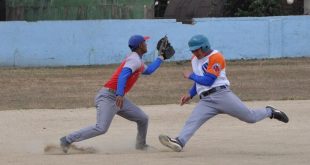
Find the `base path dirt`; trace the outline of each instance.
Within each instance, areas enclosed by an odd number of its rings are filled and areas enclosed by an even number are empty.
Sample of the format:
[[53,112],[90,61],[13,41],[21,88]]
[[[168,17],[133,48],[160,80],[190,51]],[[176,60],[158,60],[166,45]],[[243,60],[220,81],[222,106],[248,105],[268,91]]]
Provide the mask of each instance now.
[[149,115],[149,128],[147,142],[154,148],[145,152],[135,150],[134,146],[136,133],[136,124],[128,121],[118,116],[114,119],[108,132],[104,135],[77,143],[67,154],[62,154],[59,149],[58,143],[61,136],[95,123],[95,108],[56,110],[45,109],[35,110],[20,110],[0,111],[0,165],[57,165],[61,164],[72,165],[88,164],[95,165],[115,165],[119,164],[134,165],[157,165],[161,164],[174,165],[205,164],[222,165],[238,165],[242,164],[261,165],[277,164],[286,165],[308,165],[310,161],[310,144],[309,140],[310,134],[310,100],[299,100],[295,101],[275,101],[245,102],[250,108],[263,107],[267,105],[272,105],[286,112],[290,119],[290,123],[286,124],[268,118],[256,124],[248,124],[226,115],[219,115],[204,124],[189,141],[183,151],[179,153],[173,152],[159,143],[158,134],[166,134],[175,137],[196,104],[191,104],[183,106],[175,105],[162,105],[140,106]]

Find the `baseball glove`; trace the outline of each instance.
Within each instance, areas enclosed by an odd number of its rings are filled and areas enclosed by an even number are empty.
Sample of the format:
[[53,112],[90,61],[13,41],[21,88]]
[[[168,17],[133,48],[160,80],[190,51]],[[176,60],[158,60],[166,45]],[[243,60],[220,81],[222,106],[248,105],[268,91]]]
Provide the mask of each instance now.
[[169,59],[175,54],[175,50],[174,49],[171,45],[169,41],[167,36],[166,36],[162,38],[158,41],[157,45],[157,49],[160,56],[163,56],[164,60]]

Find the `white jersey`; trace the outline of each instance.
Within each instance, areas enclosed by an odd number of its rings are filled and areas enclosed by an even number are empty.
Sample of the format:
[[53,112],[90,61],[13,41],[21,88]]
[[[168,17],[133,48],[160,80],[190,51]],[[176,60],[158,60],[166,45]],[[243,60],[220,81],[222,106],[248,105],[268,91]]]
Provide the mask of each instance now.
[[132,71],[133,72],[134,72],[140,68],[142,64],[144,66],[144,70],[148,69],[147,68],[147,65],[144,64],[144,62],[140,56],[135,52],[132,52],[128,55],[127,55],[125,60],[126,62],[124,66],[122,67],[126,67],[131,69]]
[[191,61],[193,71],[196,75],[200,76],[204,76],[204,74],[209,73],[213,74],[213,75],[217,76],[217,77],[214,83],[210,86],[206,86],[196,83],[196,91],[199,96],[202,92],[207,91],[214,87],[225,85],[229,86],[230,84],[229,80],[227,79],[225,70],[226,66],[226,64],[225,60],[223,56],[219,51],[215,50],[213,50],[211,54],[201,59],[199,59],[195,56],[194,55]]

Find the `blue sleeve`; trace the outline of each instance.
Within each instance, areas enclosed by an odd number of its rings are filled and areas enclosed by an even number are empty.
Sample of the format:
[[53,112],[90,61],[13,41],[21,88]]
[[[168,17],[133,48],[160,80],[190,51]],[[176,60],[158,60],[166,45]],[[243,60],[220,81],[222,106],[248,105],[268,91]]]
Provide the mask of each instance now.
[[163,60],[160,58],[158,58],[146,67],[148,68],[145,70],[144,71],[142,74],[146,75],[150,75],[151,74],[158,68],[159,68],[159,67],[161,64]]
[[192,99],[197,93],[196,87],[196,83],[194,83],[192,87],[189,91],[189,94]]
[[132,74],[132,70],[130,68],[124,67],[121,72],[118,78],[117,85],[116,95],[120,96],[124,96],[124,91],[127,80],[130,76]]
[[204,74],[204,76],[199,76],[194,73],[192,73],[189,78],[190,79],[201,85],[207,86],[211,86],[214,82],[216,80],[217,76],[213,75],[214,74],[208,73]]

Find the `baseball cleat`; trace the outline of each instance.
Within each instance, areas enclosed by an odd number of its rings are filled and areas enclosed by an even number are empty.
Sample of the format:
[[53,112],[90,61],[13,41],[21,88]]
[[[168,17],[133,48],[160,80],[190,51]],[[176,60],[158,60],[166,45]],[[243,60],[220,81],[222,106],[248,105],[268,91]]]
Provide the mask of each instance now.
[[288,123],[289,121],[289,119],[285,113],[274,108],[270,106],[267,106],[265,107],[271,109],[272,113],[270,117],[270,119],[273,119],[274,118],[285,123]]
[[60,145],[64,153],[67,153],[69,148],[71,144],[71,143],[68,142],[65,136],[61,138],[60,139]]
[[147,144],[143,144],[145,145],[136,145],[136,149],[142,151],[152,151],[156,150],[156,148]]
[[178,152],[182,151],[182,147],[183,148],[180,142],[176,139],[170,138],[169,136],[165,135],[159,135],[159,140],[161,143],[162,144],[167,147],[171,149],[176,152]]
[[147,150],[149,149],[147,148],[151,147],[147,144],[138,144],[140,145],[136,145],[136,149],[139,150],[144,150],[142,151]]

